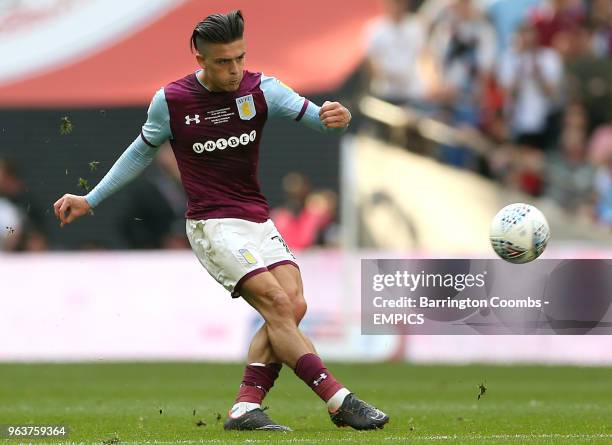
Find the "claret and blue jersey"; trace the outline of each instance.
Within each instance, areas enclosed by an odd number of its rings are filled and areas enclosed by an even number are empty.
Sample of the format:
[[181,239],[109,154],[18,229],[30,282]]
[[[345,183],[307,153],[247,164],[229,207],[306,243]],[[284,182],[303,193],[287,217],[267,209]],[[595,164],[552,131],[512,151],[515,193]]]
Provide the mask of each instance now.
[[258,222],[267,221],[269,214],[268,204],[261,192],[257,176],[259,149],[265,123],[269,117],[279,117],[299,121],[318,131],[333,131],[324,126],[319,117],[319,107],[298,94],[275,78],[245,70],[239,89],[234,92],[211,92],[201,83],[196,72],[176,81],[157,91],[148,110],[148,118],[139,136],[122,155],[104,178],[85,198],[94,207],[137,175],[149,164],[162,144],[169,140],[174,152],[188,199],[187,219],[238,218]]

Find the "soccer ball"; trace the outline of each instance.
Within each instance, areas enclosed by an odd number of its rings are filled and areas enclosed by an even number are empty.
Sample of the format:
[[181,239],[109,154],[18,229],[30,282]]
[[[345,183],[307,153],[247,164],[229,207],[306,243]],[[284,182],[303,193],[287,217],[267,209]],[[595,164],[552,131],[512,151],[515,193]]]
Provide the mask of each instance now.
[[544,215],[536,207],[522,203],[514,203],[503,208],[496,214],[492,221],[490,231],[490,241],[495,252],[503,259],[512,263],[521,264],[529,262],[539,257],[544,250],[550,237],[550,230]]

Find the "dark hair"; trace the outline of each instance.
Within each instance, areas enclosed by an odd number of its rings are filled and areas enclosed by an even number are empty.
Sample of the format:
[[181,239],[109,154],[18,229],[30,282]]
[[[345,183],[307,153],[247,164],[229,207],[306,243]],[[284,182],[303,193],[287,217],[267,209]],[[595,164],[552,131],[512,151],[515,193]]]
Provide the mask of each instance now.
[[235,10],[225,14],[218,13],[210,15],[196,25],[193,31],[190,43],[192,51],[200,48],[202,43],[230,43],[242,38],[244,29],[244,20],[240,10]]

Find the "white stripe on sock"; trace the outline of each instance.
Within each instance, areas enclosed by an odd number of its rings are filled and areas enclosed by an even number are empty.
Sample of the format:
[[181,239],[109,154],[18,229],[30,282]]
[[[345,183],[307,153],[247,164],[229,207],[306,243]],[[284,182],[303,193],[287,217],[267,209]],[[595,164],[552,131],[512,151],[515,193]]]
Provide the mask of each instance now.
[[340,408],[346,396],[350,394],[349,390],[345,388],[342,388],[335,393],[327,402],[328,411],[333,412]]

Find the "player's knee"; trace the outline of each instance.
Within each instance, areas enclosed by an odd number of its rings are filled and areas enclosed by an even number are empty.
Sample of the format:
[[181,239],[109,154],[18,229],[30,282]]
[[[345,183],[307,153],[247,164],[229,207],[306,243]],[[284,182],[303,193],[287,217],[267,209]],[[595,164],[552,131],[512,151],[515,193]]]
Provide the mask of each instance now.
[[293,310],[296,322],[297,324],[298,322],[298,325],[305,315],[307,311],[307,304],[302,295],[301,297],[293,301]]
[[269,313],[267,319],[268,323],[275,323],[282,322],[289,319],[293,319],[293,306],[289,296],[282,288],[272,288],[265,292],[265,296],[264,296],[269,303]]
[[283,287],[288,296],[292,304],[292,309],[296,323],[299,323],[305,315],[307,309],[305,300],[302,291],[297,284],[293,286]]

